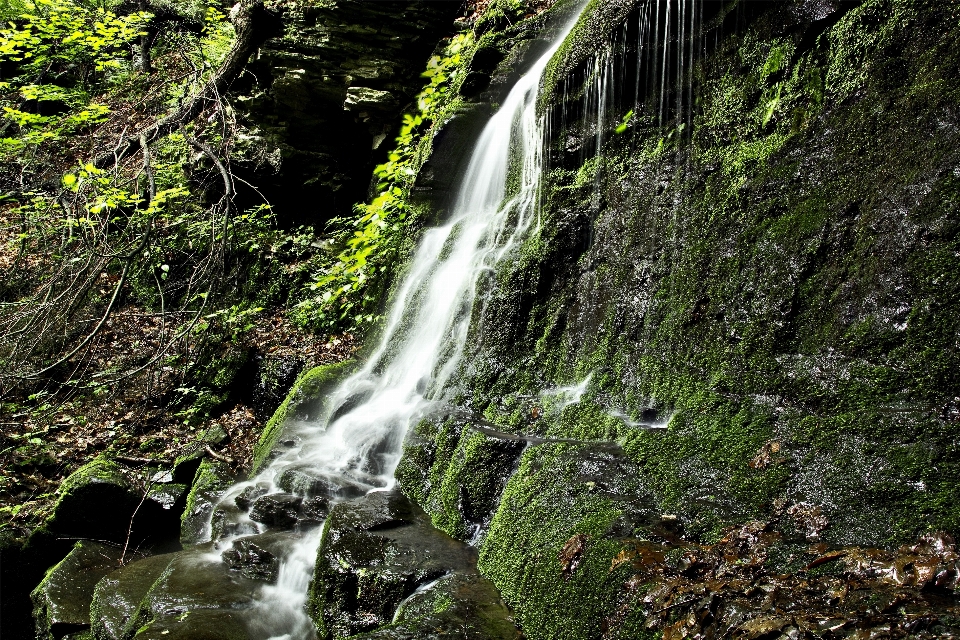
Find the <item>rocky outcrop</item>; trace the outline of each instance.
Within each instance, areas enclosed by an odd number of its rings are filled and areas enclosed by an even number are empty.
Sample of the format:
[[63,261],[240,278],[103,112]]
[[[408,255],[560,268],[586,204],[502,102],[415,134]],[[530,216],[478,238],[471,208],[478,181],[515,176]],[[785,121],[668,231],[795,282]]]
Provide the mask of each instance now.
[[[704,4],[702,52],[687,77],[677,77],[674,58],[665,79],[636,50],[645,8],[669,3],[593,2],[549,73],[543,113],[550,118],[549,166],[539,227],[483,287],[471,328],[459,396],[469,410],[510,434],[577,441],[528,447],[500,496],[494,491],[507,465],[486,460],[480,436],[449,422],[420,423],[412,433],[398,470],[399,485],[450,534],[480,542],[480,569],[497,584],[528,638],[632,638],[667,627],[666,638],[712,628],[711,614],[755,635],[795,632],[837,616],[837,605],[861,612],[861,597],[887,602],[887,587],[873,584],[838,597],[843,604],[807,602],[787,621],[741,591],[690,606],[688,623],[660,615],[652,603],[679,607],[665,583],[706,570],[675,563],[687,544],[704,545],[720,558],[749,524],[758,520],[763,552],[750,561],[758,590],[770,589],[778,572],[789,571],[791,590],[814,584],[860,584],[859,548],[912,545],[931,530],[957,531],[957,337],[960,333],[956,259],[960,123],[955,105],[960,74],[955,13],[937,5],[906,0],[791,2]],[[912,605],[909,624],[949,638],[957,596],[952,586],[941,601]],[[478,42],[477,72],[510,59],[493,34]],[[837,628],[868,634],[898,615],[885,609]],[[689,598],[716,591],[716,585],[684,583]],[[422,184],[427,188],[446,160],[426,164]],[[469,511],[477,503],[494,512],[487,526]],[[576,400],[557,402],[557,388],[581,388]],[[646,564],[667,568],[655,591]],[[952,546],[930,565],[951,566]],[[924,593],[911,592],[903,602],[925,601]],[[732,569],[719,560],[715,576]]]
[[282,220],[319,223],[335,216],[351,214],[353,204],[365,200],[374,165],[383,162],[404,112],[424,83],[419,73],[442,37],[451,33],[453,21],[461,8],[460,2],[331,0],[319,3],[286,0],[277,4],[282,16],[283,34],[265,43],[249,71],[252,85],[238,103],[247,123],[238,166],[275,206]]
[[519,637],[508,611],[488,581],[476,572],[474,550],[433,528],[425,514],[398,492],[375,492],[357,500],[336,505],[325,525],[318,554],[309,608],[323,638],[342,638],[387,627],[367,637],[375,638],[450,637],[498,640]]

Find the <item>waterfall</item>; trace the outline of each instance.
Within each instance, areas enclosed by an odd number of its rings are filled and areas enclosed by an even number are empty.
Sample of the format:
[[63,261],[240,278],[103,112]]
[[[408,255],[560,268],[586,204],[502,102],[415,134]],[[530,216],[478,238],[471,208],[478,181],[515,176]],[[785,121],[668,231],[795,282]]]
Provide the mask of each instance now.
[[[276,459],[257,477],[235,486],[220,501],[229,506],[243,490],[258,487],[267,494],[289,490],[283,479],[296,472],[326,483],[334,500],[392,487],[405,433],[436,403],[444,400],[445,387],[460,365],[480,275],[510,256],[537,217],[543,161],[545,119],[537,115],[537,97],[545,67],[575,24],[579,11],[554,36],[551,45],[513,87],[476,142],[448,223],[426,231],[411,261],[407,275],[398,288],[378,345],[358,371],[343,382],[326,400],[326,414],[314,423],[293,425],[291,437],[300,443]],[[301,536],[282,560],[277,584],[264,588],[251,618],[267,638],[310,638],[314,627],[303,609],[319,540],[318,529]],[[242,536],[258,533],[261,527],[241,513],[233,524],[233,537],[222,538],[221,548]],[[507,193],[508,170],[519,169],[519,188],[515,194]]]
[[[662,135],[689,136],[692,129],[695,102],[693,69],[705,52],[704,0],[646,0],[583,62],[560,82],[557,90],[560,106],[554,117],[559,120],[551,125],[565,140],[570,133],[579,139],[577,160],[581,166],[600,155],[603,147],[618,124],[632,125],[635,132],[641,127],[656,127]],[[599,209],[600,199],[596,189],[600,181],[596,181],[592,204],[594,210]]]

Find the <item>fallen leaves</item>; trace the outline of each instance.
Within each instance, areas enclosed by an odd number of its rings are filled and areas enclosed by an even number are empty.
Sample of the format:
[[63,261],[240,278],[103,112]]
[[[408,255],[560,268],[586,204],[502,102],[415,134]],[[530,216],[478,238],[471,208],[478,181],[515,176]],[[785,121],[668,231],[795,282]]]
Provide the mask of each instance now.
[[[714,545],[669,541],[624,540],[622,550],[612,559],[611,572],[629,566],[630,574],[623,584],[620,606],[604,622],[604,639],[619,638],[625,621],[637,607],[644,614],[646,629],[662,629],[664,640],[732,637],[747,640],[763,638],[954,638],[960,630],[960,598],[956,592],[960,575],[960,558],[954,540],[947,534],[931,534],[895,551],[860,547],[831,548],[822,543],[802,547],[785,539],[771,524],[754,521],[731,529]],[[799,569],[784,572],[781,560],[788,549],[799,555]]]

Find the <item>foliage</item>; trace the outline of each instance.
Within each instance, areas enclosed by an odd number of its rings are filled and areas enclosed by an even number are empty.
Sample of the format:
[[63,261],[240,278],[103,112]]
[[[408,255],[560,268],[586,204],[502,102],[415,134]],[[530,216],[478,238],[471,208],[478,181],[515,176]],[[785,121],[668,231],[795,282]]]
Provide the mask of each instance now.
[[7,122],[3,129],[13,134],[0,138],[0,157],[12,158],[42,143],[55,141],[93,124],[103,122],[111,110],[106,105],[91,99],[89,92],[111,71],[123,67],[122,58],[133,40],[142,34],[152,15],[142,12],[119,16],[105,8],[64,0],[37,0],[30,11],[23,11],[0,32],[0,64],[14,72],[0,86],[0,107]]
[[369,204],[356,205],[356,217],[352,219],[334,219],[330,229],[342,247],[335,259],[319,273],[311,288],[315,295],[298,306],[298,321],[321,331],[331,332],[373,322],[376,318],[383,285],[389,278],[390,269],[396,264],[405,236],[411,225],[410,191],[418,171],[429,152],[431,139],[455,100],[456,90],[465,73],[465,65],[474,44],[472,31],[452,37],[440,55],[432,56],[422,76],[430,80],[417,97],[417,114],[405,114],[395,148],[385,162],[375,168],[380,193]]

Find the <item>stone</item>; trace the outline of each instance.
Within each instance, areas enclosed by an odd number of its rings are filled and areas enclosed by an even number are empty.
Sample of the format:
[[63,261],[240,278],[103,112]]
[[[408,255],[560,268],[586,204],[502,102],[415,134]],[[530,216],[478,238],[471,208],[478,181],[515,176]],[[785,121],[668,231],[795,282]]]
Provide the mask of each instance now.
[[205,444],[217,446],[225,443],[231,438],[223,427],[217,424],[213,424],[203,431],[200,436],[199,441]]
[[321,496],[331,498],[352,499],[366,494],[370,488],[345,478],[317,472],[308,467],[294,467],[285,470],[280,476],[277,481],[278,486],[288,492],[310,497]]
[[267,421],[282,403],[304,368],[304,361],[298,357],[288,356],[265,355],[257,357],[253,388],[251,392],[250,404],[257,418],[263,421]]
[[59,496],[52,514],[44,524],[44,528],[59,537],[80,538],[109,541],[134,548],[165,543],[175,539],[185,487],[174,485],[154,485],[140,486],[131,473],[106,458],[98,458],[79,469],[64,480],[58,492]]
[[148,496],[148,500],[152,501],[159,505],[162,509],[169,511],[174,511],[179,514],[185,505],[187,496],[190,488],[189,485],[176,483],[168,483],[164,484],[154,484],[149,491]]
[[310,603],[311,616],[321,629],[338,638],[373,630],[391,622],[400,604],[421,586],[450,572],[470,570],[476,556],[473,549],[452,539],[432,527],[427,516],[400,493],[392,491],[372,493],[356,500],[335,505],[326,522],[317,559]]
[[84,631],[90,627],[91,603],[96,585],[102,577],[113,571],[119,566],[122,548],[85,540],[77,543],[71,551],[61,562],[50,569],[44,579],[31,594],[34,610],[37,638],[43,640],[58,640],[67,634]]
[[90,608],[90,617],[93,635],[99,640],[123,640],[132,636],[143,623],[141,606],[143,599],[168,566],[175,554],[165,554],[150,557],[128,564],[108,574],[97,583]]
[[255,500],[264,495],[269,491],[269,487],[264,484],[257,484],[244,488],[241,492],[234,500],[237,507],[245,511],[250,509]]
[[[407,433],[404,445],[404,455],[395,473],[401,489],[415,500],[433,516],[434,524],[452,536],[462,539],[474,539],[485,530],[498,506],[506,480],[513,473],[520,455],[528,443],[523,439],[500,437],[491,430],[480,431],[467,420],[452,417],[442,420],[423,420]],[[444,459],[443,451],[457,447],[462,454]]]
[[321,524],[329,514],[330,508],[330,500],[320,496],[305,499],[302,504],[300,509],[299,520],[300,526],[305,527],[313,526]]
[[231,571],[217,556],[211,557],[208,546],[200,546],[180,552],[174,555],[160,577],[152,586],[142,602],[144,619],[155,622],[162,619],[179,618],[185,614],[192,615],[199,610],[214,610],[239,611],[252,606],[262,583],[247,578],[235,571]]
[[[337,2],[315,3],[286,2],[282,16],[282,34],[264,43],[251,67],[254,83],[237,102],[247,121],[260,131],[260,151],[252,150],[247,157],[236,159],[237,170],[246,174],[246,179],[257,186],[281,217],[301,223],[321,224],[334,216],[351,216],[354,203],[364,201],[374,166],[387,160],[384,145],[376,150],[374,143],[380,135],[392,140],[397,135],[402,114],[425,84],[420,74],[441,36],[448,35],[461,6],[455,2]],[[279,170],[262,159],[268,150],[280,150]],[[319,215],[306,216],[305,201],[324,202]],[[356,99],[357,107],[345,112],[344,103]]]
[[251,475],[255,475],[263,469],[268,462],[288,449],[283,442],[290,441],[297,442],[300,436],[296,433],[299,423],[314,419],[323,413],[326,394],[356,365],[352,360],[343,362],[315,367],[299,376],[284,400],[267,423],[254,449],[254,458]]
[[249,579],[266,581],[271,583],[276,581],[279,569],[279,561],[277,557],[251,540],[247,539],[239,539],[234,542],[231,548],[223,552],[221,556],[230,569],[237,571]]
[[134,637],[137,640],[246,640],[250,638],[243,612],[219,609],[212,610],[194,609],[177,616],[166,616],[150,622],[139,629]]
[[250,512],[250,519],[274,527],[289,528],[295,525],[299,519],[300,507],[303,500],[300,496],[284,493],[277,493],[263,496],[257,499]]
[[358,640],[518,640],[521,636],[509,608],[505,605],[491,582],[477,572],[461,572],[445,576],[421,588],[402,602],[391,625],[373,632],[354,636]]
[[390,111],[396,108],[398,102],[395,96],[388,91],[384,91],[373,89],[366,87],[358,87],[354,86],[347,89],[346,97],[344,103],[344,110],[355,112],[378,111]]
[[224,493],[233,483],[234,479],[228,468],[218,461],[203,460],[196,473],[192,487],[188,497],[181,521],[180,542],[185,545],[196,544],[208,540],[212,534],[211,521],[214,509]]

